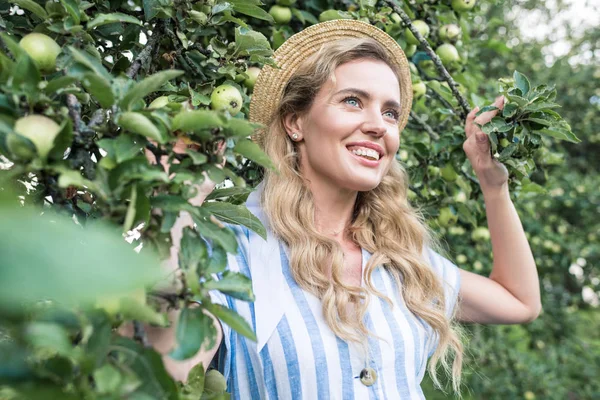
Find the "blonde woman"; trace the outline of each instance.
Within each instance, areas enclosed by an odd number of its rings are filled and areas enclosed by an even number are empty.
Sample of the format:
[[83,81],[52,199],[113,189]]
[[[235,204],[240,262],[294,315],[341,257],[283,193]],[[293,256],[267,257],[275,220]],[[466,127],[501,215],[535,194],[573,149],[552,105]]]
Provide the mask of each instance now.
[[[438,363],[450,373],[457,393],[459,388],[463,348],[454,321],[507,324],[524,323],[535,319],[541,310],[539,284],[535,263],[517,214],[508,194],[506,168],[491,158],[487,138],[475,124],[491,120],[493,112],[475,118],[476,109],[466,117],[464,149],[478,177],[484,197],[494,256],[493,272],[488,278],[460,269],[438,253],[426,225],[407,200],[407,175],[395,158],[412,101],[411,80],[406,58],[394,40],[378,29],[357,21],[341,20],[314,25],[289,39],[274,55],[282,69],[264,68],[255,85],[250,118],[267,126],[254,137],[278,167],[278,173],[266,170],[263,180],[246,204],[268,229],[267,242],[245,227],[233,226],[239,242],[239,255],[229,257],[228,269],[244,273],[252,279],[256,302],[248,303],[213,292],[213,300],[240,313],[255,330],[258,342],[250,341],[223,324],[219,324],[219,367],[228,382],[228,391],[237,399],[423,399],[420,384],[427,367],[434,378]],[[164,358],[172,375],[183,380],[193,364],[212,360],[218,345],[181,364]],[[172,332],[151,331],[151,339],[164,354],[173,344]],[[173,232],[175,239],[187,220],[183,215]],[[502,97],[495,104],[502,108]]]

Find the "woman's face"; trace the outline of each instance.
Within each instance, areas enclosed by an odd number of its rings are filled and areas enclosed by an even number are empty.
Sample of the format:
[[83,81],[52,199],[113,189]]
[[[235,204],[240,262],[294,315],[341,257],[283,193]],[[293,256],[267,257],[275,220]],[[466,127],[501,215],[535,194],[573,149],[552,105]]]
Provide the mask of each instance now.
[[290,134],[297,132],[302,136],[299,146],[302,173],[313,185],[333,187],[355,191],[368,191],[378,186],[394,161],[399,145],[398,117],[400,112],[400,93],[398,80],[388,65],[381,61],[366,59],[352,61],[339,66],[335,71],[336,82],[329,81],[319,91],[308,113],[289,125],[287,119],[286,124]]

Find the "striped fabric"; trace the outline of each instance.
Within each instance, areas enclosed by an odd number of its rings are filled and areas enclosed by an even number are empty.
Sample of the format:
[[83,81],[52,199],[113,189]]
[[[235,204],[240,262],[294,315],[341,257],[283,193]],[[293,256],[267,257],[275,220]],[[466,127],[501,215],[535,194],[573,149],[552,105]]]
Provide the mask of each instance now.
[[[390,275],[380,266],[373,271],[373,285],[392,299],[393,307],[378,297],[372,298],[366,317],[367,327],[382,338],[369,340],[371,367],[376,371],[378,378],[373,386],[367,387],[360,382],[359,376],[365,362],[360,349],[336,337],[324,321],[319,299],[301,289],[294,280],[289,267],[286,246],[270,237],[268,243],[245,227],[231,226],[238,238],[239,255],[229,255],[227,269],[244,274],[252,279],[257,302],[250,303],[237,300],[216,291],[211,292],[212,300],[237,312],[247,320],[257,334],[258,342],[248,340],[223,324],[223,342],[220,353],[220,368],[228,382],[228,390],[234,399],[424,399],[420,384],[425,373],[427,360],[435,349],[437,342],[429,326],[409,312]],[[458,295],[460,280],[458,267],[428,248],[427,253],[433,269],[442,280],[447,301],[447,315],[451,314]],[[362,253],[363,269],[371,254],[363,249]]]

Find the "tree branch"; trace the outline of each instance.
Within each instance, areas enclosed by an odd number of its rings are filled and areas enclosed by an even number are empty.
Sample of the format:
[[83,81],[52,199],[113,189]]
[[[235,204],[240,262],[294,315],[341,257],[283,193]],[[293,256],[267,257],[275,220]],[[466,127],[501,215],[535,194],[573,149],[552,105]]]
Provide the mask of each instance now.
[[155,48],[165,27],[165,23],[159,19],[154,28],[153,32],[144,49],[140,52],[126,72],[126,74],[129,78],[134,79],[137,75],[140,69],[151,57]]
[[434,51],[429,45],[427,41],[413,25],[411,20],[401,7],[401,6],[397,4],[397,0],[385,0],[398,14],[404,23],[417,39],[425,51],[430,56],[442,78],[448,83],[453,93],[454,97],[456,97],[462,110],[461,115],[461,119],[466,119],[466,115],[470,112],[470,107],[467,101],[458,90],[458,86],[446,69],[440,59]]
[[133,336],[134,340],[140,343],[145,347],[149,347],[151,346],[147,337],[144,327],[142,323],[138,321],[133,321],[134,330],[134,334]]
[[410,114],[410,118],[411,118],[421,126],[428,134],[433,140],[439,140],[439,135],[424,121],[413,111],[411,111]]
[[180,40],[177,36],[172,30],[170,20],[165,22],[165,31],[171,40],[175,49],[177,56],[182,58],[180,62],[185,70],[196,76],[205,81],[206,77],[199,69],[193,68],[194,64],[187,54]]

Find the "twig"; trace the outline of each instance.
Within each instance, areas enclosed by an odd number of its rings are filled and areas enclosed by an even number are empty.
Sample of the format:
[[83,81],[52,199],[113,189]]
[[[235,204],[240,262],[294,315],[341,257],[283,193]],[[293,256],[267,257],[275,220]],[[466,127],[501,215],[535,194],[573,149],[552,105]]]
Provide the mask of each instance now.
[[410,117],[422,127],[428,134],[433,140],[439,140],[439,135],[435,132],[433,130],[428,124],[424,121],[413,111],[410,112]]
[[426,92],[430,93],[448,109],[452,110],[453,111],[453,115],[455,115],[453,106],[442,96],[434,90],[432,89],[433,90],[429,90]]
[[95,111],[90,120],[88,123],[88,128],[92,128],[103,123],[104,122],[105,114],[105,110],[103,109],[99,109]]
[[164,29],[164,24],[162,21],[158,21],[155,26],[152,35],[144,48],[137,56],[127,71],[126,74],[129,78],[134,79],[137,75],[140,69],[151,57],[157,44]]
[[442,78],[447,81],[453,93],[454,97],[456,97],[462,110],[461,115],[461,119],[466,119],[466,115],[471,111],[467,101],[458,90],[458,86],[454,80],[443,65],[443,63],[434,51],[429,45],[427,41],[413,25],[411,20],[401,7],[401,6],[397,4],[397,0],[385,0],[398,14],[404,23],[417,39],[420,43],[428,55],[430,56]]
[[150,347],[150,344],[147,337],[144,327],[142,323],[138,321],[133,321],[134,330],[134,334],[133,336],[134,340],[142,344],[146,348]]
[[88,127],[82,122],[81,117],[81,105],[77,99],[74,94],[66,94],[66,103],[68,108],[68,112],[70,117],[73,122],[73,129],[77,136],[81,133],[83,129]]
[[199,77],[200,79],[205,80],[206,76],[202,73],[200,69],[194,68],[194,63],[189,57],[182,44],[180,40],[171,28],[169,20],[165,24],[165,31],[170,38],[172,42],[175,49],[177,55],[183,59],[179,61],[185,69],[192,74]]

